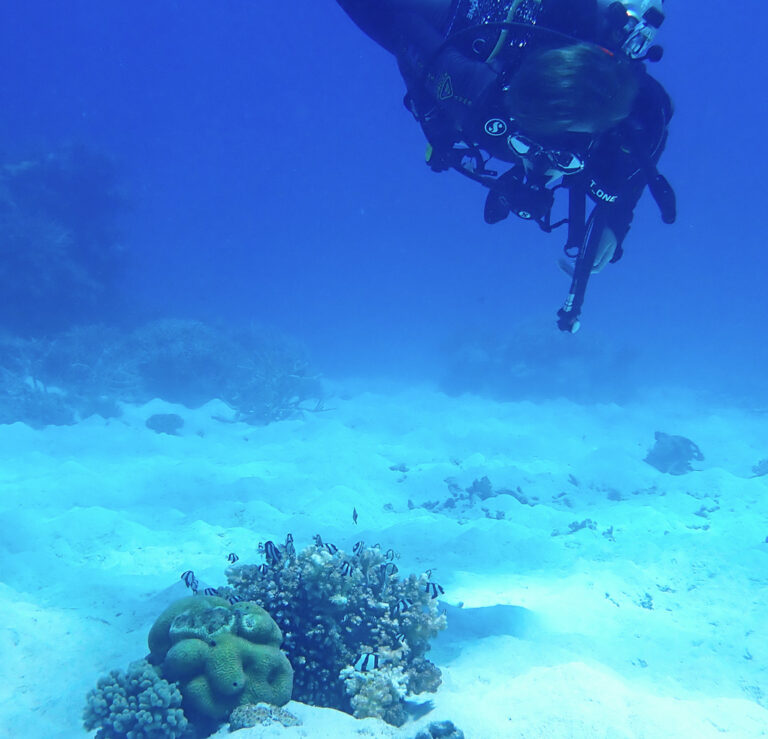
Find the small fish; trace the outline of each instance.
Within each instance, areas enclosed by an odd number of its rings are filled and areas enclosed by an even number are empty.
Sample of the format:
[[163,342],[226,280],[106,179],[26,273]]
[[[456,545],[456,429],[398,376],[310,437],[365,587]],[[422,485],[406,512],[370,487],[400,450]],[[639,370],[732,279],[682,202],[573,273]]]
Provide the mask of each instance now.
[[193,584],[197,584],[197,580],[192,570],[188,570],[183,572],[180,579],[183,581],[188,588],[192,588]]
[[322,548],[323,546],[323,542],[321,537],[318,533],[313,536],[314,543],[317,548]]
[[342,576],[348,576],[352,570],[352,566],[350,562],[346,561],[342,561],[341,566],[340,564],[339,570]]
[[218,589],[216,588],[208,587],[203,590],[203,594],[207,596],[218,596]]
[[431,579],[432,574],[432,570],[430,569],[426,570],[425,573],[426,577],[427,575],[427,579]]
[[365,672],[379,668],[380,656],[378,653],[365,653],[360,655],[357,661],[355,662],[354,667],[357,671]]
[[268,565],[264,564],[262,564],[257,567],[257,570],[261,576],[265,576],[269,573],[269,569]]
[[286,540],[284,550],[286,554],[289,558],[293,558],[295,555],[295,550],[294,541],[292,533],[287,533]]
[[355,507],[353,507],[352,519],[353,519],[354,524],[357,524],[358,520],[358,513]]
[[413,605],[412,601],[406,598],[402,598],[397,601],[396,609],[398,613],[403,613],[409,610]]
[[244,598],[240,596],[235,595],[228,598],[228,602],[232,605],[236,603],[241,602],[245,600]]
[[395,635],[395,639],[400,643],[405,643],[407,642],[407,638],[405,634],[402,632],[400,632]]
[[239,560],[239,556],[235,553],[234,552],[230,552],[227,557],[228,561],[233,564]]
[[361,554],[364,549],[364,541],[360,540],[353,545],[353,553],[358,556]]
[[386,552],[384,556],[385,560],[391,561],[395,559],[395,554],[394,550],[390,548]]
[[332,555],[336,554],[337,550],[338,552],[338,547],[332,543],[328,542],[326,542],[322,547]]
[[277,546],[271,540],[264,543],[264,553],[268,564],[274,566],[279,563],[282,556]]
[[399,571],[397,566],[392,562],[381,563],[380,567],[383,579],[384,578],[395,575]]
[[432,582],[428,582],[425,586],[425,592],[430,594],[431,599],[435,599],[440,595],[444,594],[444,589],[441,585]]

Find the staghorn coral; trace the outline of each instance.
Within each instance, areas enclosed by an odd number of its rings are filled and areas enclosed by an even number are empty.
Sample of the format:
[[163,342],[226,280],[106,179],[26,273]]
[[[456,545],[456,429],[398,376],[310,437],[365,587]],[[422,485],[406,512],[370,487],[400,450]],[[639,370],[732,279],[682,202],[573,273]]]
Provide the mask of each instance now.
[[[367,547],[360,541],[351,555],[316,538],[315,544],[296,554],[291,539],[279,551],[279,559],[263,565],[237,565],[226,570],[229,587],[218,590],[223,597],[254,601],[269,611],[285,635],[284,648],[294,668],[294,699],[313,705],[331,707],[358,715],[378,715],[394,723],[401,723],[403,698],[427,690],[434,692],[440,684],[440,671],[426,657],[432,639],[446,626],[445,616],[439,612],[428,575],[399,577],[392,550],[383,553],[379,546]],[[363,654],[377,654],[381,668],[363,672],[353,668]]]
[[146,660],[132,662],[126,671],[114,670],[98,680],[97,687],[88,693],[83,718],[84,726],[87,731],[97,730],[96,739],[179,739],[192,736],[190,727],[181,707],[182,698],[177,686],[160,677],[157,671]]

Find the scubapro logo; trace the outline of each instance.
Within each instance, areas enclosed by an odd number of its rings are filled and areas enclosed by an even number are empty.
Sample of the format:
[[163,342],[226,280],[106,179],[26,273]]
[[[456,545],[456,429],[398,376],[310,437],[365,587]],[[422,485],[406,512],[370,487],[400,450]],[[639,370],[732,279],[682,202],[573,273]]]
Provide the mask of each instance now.
[[491,136],[501,136],[505,134],[507,130],[507,125],[505,121],[499,118],[493,118],[486,121],[484,125],[484,129],[487,134]]

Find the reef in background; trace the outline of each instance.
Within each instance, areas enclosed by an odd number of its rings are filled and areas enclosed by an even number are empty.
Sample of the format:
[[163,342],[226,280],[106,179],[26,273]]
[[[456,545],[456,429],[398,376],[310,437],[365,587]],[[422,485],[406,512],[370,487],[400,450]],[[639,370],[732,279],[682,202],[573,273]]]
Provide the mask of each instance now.
[[42,335],[78,323],[102,320],[116,309],[120,294],[116,288],[125,268],[125,253],[122,241],[122,219],[127,208],[117,166],[109,156],[89,148],[81,146],[67,148],[35,158],[0,165],[0,289],[6,309],[0,316],[0,329],[28,335]]
[[120,415],[118,402],[143,403],[157,397],[194,408],[214,399],[221,399],[237,412],[234,419],[257,425],[290,418],[306,410],[319,410],[323,391],[318,377],[312,374],[304,350],[295,342],[261,327],[216,326],[192,320],[160,319],[126,332],[114,327],[95,325],[73,328],[50,339],[26,339],[0,336],[0,423],[24,422],[34,427],[69,424],[95,413],[107,417]]

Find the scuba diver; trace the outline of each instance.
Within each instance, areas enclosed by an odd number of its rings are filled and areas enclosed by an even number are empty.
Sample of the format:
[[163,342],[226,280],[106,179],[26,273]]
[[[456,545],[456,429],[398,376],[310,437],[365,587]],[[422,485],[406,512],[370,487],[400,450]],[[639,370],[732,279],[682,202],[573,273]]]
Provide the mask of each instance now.
[[[426,162],[436,172],[453,169],[489,188],[484,209],[485,222],[494,224],[512,215],[535,222],[545,233],[567,224],[568,234],[561,266],[571,277],[571,286],[557,317],[562,331],[577,332],[589,275],[620,259],[636,205],[647,184],[667,224],[676,220],[675,193],[656,167],[665,145],[673,106],[661,84],[648,74],[645,61],[658,61],[664,52],[652,42],[665,17],[661,0],[337,0],[343,9],[367,35],[394,55],[406,85],[405,105],[419,122],[428,140]],[[552,223],[552,212],[557,190],[568,191],[568,216]],[[587,216],[587,202],[594,204]]]

